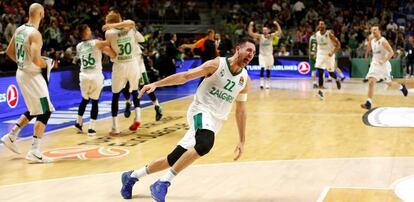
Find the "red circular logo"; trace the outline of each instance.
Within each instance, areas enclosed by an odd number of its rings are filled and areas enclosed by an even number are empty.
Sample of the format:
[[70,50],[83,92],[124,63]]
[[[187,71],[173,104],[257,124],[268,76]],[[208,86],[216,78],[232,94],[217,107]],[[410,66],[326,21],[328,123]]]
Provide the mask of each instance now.
[[9,107],[11,108],[15,108],[17,106],[18,102],[18,91],[16,87],[17,86],[11,85],[10,85],[7,90],[7,102]]
[[307,62],[301,62],[300,64],[299,62],[298,69],[299,73],[302,74],[307,74],[309,73],[311,69],[309,63]]

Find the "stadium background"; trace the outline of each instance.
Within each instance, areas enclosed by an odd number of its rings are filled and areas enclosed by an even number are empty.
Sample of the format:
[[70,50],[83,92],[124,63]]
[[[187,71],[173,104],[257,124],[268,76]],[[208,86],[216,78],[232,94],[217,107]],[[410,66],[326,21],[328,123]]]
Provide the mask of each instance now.
[[[247,35],[247,25],[253,20],[256,24],[255,30],[260,32],[263,25],[269,25],[275,19],[281,24],[284,33],[283,37],[274,39],[275,65],[272,69],[272,77],[296,78],[301,77],[310,78],[307,47],[310,35],[314,30],[319,19],[324,19],[341,42],[341,50],[337,53],[338,65],[345,72],[347,77],[362,77],[367,73],[369,61],[363,58],[367,43],[366,39],[371,24],[379,24],[396,53],[392,61],[394,77],[403,77],[405,72],[406,48],[411,43],[414,32],[413,22],[414,18],[414,1],[393,1],[380,0],[364,1],[298,1],[280,0],[250,1],[193,1],[189,0],[179,1],[153,1],[149,0],[137,1],[112,1],[106,0],[92,1],[47,0],[39,2],[45,4],[45,18],[40,30],[43,36],[44,44],[41,54],[52,58],[57,62],[51,77],[50,89],[52,101],[57,109],[66,115],[71,112],[76,113],[76,108],[81,99],[78,82],[79,69],[76,64],[75,47],[79,40],[77,26],[83,23],[90,25],[95,38],[103,38],[101,28],[104,23],[104,16],[111,9],[118,9],[125,19],[131,19],[137,22],[137,29],[144,34],[146,41],[143,45],[145,62],[151,80],[154,81],[171,74],[164,69],[169,54],[166,45],[173,34],[177,34],[176,46],[193,43],[206,36],[208,28],[221,35],[221,39],[215,38],[221,56],[230,55],[234,50],[232,45],[239,38]],[[16,64],[6,57],[5,50],[15,29],[27,20],[28,5],[34,1],[0,1],[0,129],[0,135],[5,134],[25,108],[24,102],[17,86],[15,78]],[[176,71],[183,71],[201,64],[202,51],[197,48],[193,50],[187,49],[176,55]],[[179,88],[169,88],[161,89],[177,96],[161,97],[160,100],[165,101],[193,93],[196,81]],[[100,102],[110,101],[111,65],[108,58],[104,58],[105,87]],[[75,119],[70,116],[60,117],[58,112],[54,119],[56,124],[47,129],[52,130],[73,124]],[[256,57],[247,68],[253,79],[258,78],[259,69]],[[23,131],[21,135],[30,136],[31,126]],[[110,116],[104,109],[99,118]]]

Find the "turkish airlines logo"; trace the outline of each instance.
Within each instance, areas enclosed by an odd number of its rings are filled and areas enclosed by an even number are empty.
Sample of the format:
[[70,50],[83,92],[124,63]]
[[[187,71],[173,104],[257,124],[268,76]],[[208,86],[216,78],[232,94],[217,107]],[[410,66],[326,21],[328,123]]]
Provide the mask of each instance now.
[[121,157],[126,155],[129,154],[129,150],[118,148],[114,148],[99,146],[76,146],[74,147],[57,148],[43,152],[43,156],[44,155],[51,158],[55,160],[79,160],[100,159],[104,159],[108,158]]
[[7,90],[7,103],[10,108],[15,108],[17,106],[18,102],[18,92],[16,86],[12,85],[10,85]]
[[309,63],[307,62],[301,62],[300,64],[299,62],[298,69],[299,73],[302,74],[307,74],[309,73],[311,69]]

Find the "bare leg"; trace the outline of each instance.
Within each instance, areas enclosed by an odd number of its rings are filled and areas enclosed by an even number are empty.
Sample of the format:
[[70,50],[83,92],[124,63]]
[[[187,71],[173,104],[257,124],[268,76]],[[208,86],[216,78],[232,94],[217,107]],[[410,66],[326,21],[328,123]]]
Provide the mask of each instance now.
[[369,78],[368,79],[368,98],[372,100],[374,94],[374,90],[376,81],[376,79],[372,77],[371,77]]
[[29,121],[25,115],[21,115],[17,122],[17,123],[20,127],[21,128],[25,127],[29,122]]
[[200,158],[200,156],[196,151],[194,148],[190,148],[192,149],[187,150],[178,160],[173,166],[172,168],[178,173],[182,171],[184,169],[190,165],[196,160],[199,158]]
[[170,167],[170,165],[169,165],[166,157],[162,158],[161,158],[152,162],[147,166],[148,172],[148,174],[150,174],[164,170]]
[[41,139],[43,137],[46,125],[39,121],[36,121],[34,127],[34,133],[37,137],[37,138]]

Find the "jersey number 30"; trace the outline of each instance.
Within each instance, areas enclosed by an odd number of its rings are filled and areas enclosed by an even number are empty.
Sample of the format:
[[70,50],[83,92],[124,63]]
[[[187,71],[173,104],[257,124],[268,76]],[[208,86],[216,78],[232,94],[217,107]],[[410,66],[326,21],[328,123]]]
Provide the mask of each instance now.
[[124,44],[118,44],[120,51],[119,55],[124,55],[124,54],[128,55],[131,54],[132,49],[131,47],[131,43],[126,43]]

